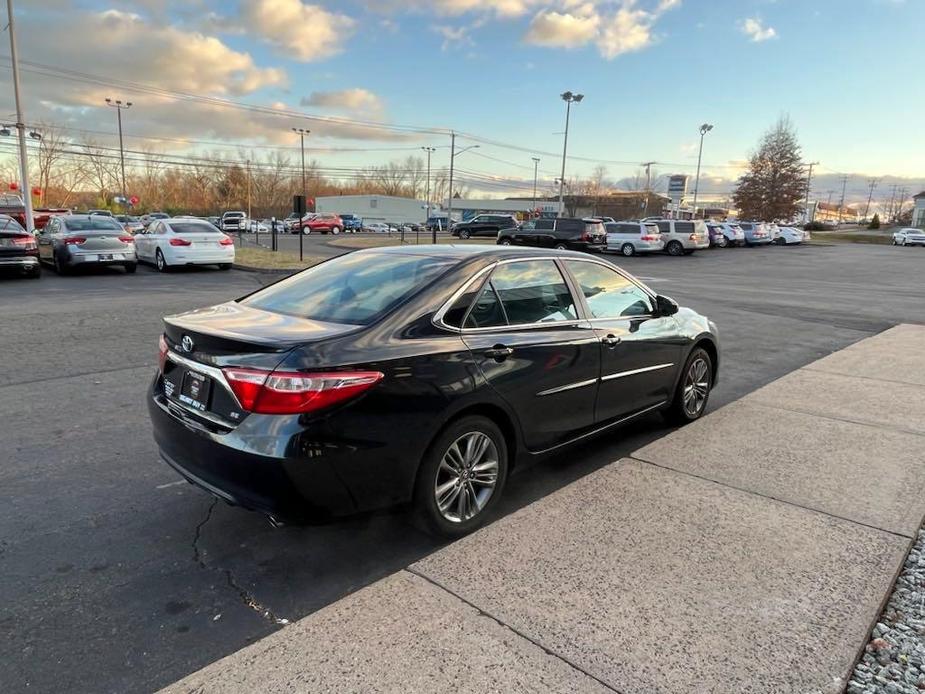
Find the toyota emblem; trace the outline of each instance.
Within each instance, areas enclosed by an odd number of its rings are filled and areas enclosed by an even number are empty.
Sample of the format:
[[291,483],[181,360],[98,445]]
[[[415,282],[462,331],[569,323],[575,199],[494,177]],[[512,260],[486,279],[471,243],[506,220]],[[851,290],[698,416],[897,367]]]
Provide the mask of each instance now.
[[184,352],[188,353],[193,351],[194,347],[194,343],[192,339],[189,335],[184,335],[181,342],[181,346]]

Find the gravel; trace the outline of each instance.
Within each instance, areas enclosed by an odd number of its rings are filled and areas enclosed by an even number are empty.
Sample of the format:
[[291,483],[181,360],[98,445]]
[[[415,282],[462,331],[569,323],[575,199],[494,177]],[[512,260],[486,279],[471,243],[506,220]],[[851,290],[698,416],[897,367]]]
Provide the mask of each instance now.
[[925,530],[920,530],[915,543],[905,563],[886,608],[872,631],[871,638],[848,683],[847,694],[920,694],[925,691]]

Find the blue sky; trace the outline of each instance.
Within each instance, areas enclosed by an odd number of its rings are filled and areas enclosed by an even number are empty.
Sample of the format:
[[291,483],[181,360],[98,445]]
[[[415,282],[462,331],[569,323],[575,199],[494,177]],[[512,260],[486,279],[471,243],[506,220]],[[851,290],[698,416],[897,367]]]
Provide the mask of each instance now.
[[[198,0],[183,2],[19,1],[17,8],[23,59],[105,78],[102,85],[68,75],[25,73],[28,116],[108,141],[112,115],[99,106],[104,92],[136,100],[125,127],[131,142],[169,152],[250,144],[292,147],[291,124],[313,129],[312,146],[362,148],[365,152],[312,152],[328,166],[364,166],[419,153],[420,145],[441,145],[433,164],[445,165],[447,136],[297,119],[299,114],[460,131],[498,142],[460,156],[460,167],[510,180],[508,191],[532,177],[531,155],[541,156],[541,179],[557,176],[565,107],[558,94],[568,89],[587,95],[572,112],[569,175],[587,175],[600,162],[614,181],[633,174],[642,161],[656,160],[659,173],[694,173],[699,123],[714,123],[705,145],[705,188],[726,189],[760,136],[783,113],[797,126],[807,159],[820,161],[820,177],[852,172],[852,188],[863,189],[868,175],[906,177],[912,187],[925,183],[925,146],[920,135],[925,90],[920,87],[925,3],[921,0],[375,0],[356,1],[244,0],[233,4]],[[279,114],[258,113],[131,89],[145,85],[280,110]],[[4,86],[2,112],[13,111],[10,90]]]

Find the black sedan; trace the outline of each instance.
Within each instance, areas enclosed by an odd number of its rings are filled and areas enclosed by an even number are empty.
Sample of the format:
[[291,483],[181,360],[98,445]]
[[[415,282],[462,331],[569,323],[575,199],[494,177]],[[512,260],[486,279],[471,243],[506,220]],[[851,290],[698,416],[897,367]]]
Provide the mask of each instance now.
[[30,278],[40,278],[41,270],[37,241],[33,234],[26,231],[17,220],[7,215],[0,214],[0,271],[11,271]]
[[160,454],[181,476],[229,502],[262,512],[278,521],[310,521],[412,501],[417,516],[433,531],[448,536],[462,535],[481,525],[497,503],[510,471],[518,465],[658,409],[679,424],[700,418],[716,380],[719,354],[715,326],[707,319],[654,292],[602,259],[568,251],[441,246],[371,249],[337,257],[234,301],[166,318],[160,342],[160,367],[150,387],[149,409]]

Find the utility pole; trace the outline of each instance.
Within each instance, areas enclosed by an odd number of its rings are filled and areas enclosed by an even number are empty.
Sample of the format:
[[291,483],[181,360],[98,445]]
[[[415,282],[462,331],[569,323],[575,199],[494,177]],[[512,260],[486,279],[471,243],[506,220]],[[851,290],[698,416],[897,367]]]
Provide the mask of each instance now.
[[557,217],[563,217],[565,178],[569,122],[570,116],[570,108],[572,103],[579,103],[584,99],[584,94],[577,94],[567,91],[559,96],[567,103],[567,107],[564,136],[563,151],[561,169],[561,176],[559,180],[559,201]]
[[[431,215],[430,187],[431,173],[431,156],[436,147],[426,146],[421,148],[423,150],[427,152],[427,167],[426,190],[426,213],[425,224],[429,223]],[[435,226],[434,228],[434,234],[435,232]]]
[[305,136],[310,134],[311,131],[307,129],[292,127],[292,131],[297,133],[300,135],[301,155],[301,166],[302,188],[302,193],[307,202],[306,174],[305,171],[305,153],[304,142]]
[[893,218],[893,210],[896,193],[898,188],[897,184],[893,184],[892,186],[887,218],[891,222]]
[[254,222],[252,218],[251,195],[251,175],[250,160],[249,157],[246,161],[247,179],[247,216],[249,221],[253,226]]
[[108,97],[104,100],[108,106],[116,108],[117,112],[118,129],[120,153],[121,181],[121,196],[123,200],[123,208],[126,204],[124,201],[126,197],[126,184],[124,158],[123,134],[121,113],[132,106],[132,102],[124,102],[121,100],[114,100]]
[[651,180],[651,166],[658,162],[650,161],[642,164],[645,168],[646,174],[645,196],[643,208],[643,217],[647,216],[648,205],[649,201]]
[[874,178],[870,178],[868,182],[869,188],[869,194],[867,202],[865,209],[864,219],[867,220],[870,207],[874,190],[878,184],[878,179]]
[[905,199],[907,192],[907,188],[904,186],[899,189],[899,196],[897,202],[897,206],[895,212],[895,219],[898,220],[902,216],[902,212]]
[[693,203],[693,218],[696,218],[697,212],[697,203],[699,188],[699,183],[703,145],[705,134],[711,131],[715,127],[711,124],[705,123],[699,127],[700,137],[700,142],[694,194]]
[[[454,160],[455,156],[455,131],[451,131],[451,148],[449,174],[448,202],[447,209],[447,226],[448,230],[452,228],[453,187]],[[436,228],[432,233],[432,243],[437,244],[436,233]]]
[[533,194],[532,202],[531,217],[535,214],[536,209],[537,197],[538,165],[541,159],[537,157],[532,157],[534,164],[534,171]]
[[840,204],[839,203],[838,220],[838,224],[842,224],[842,219],[843,211],[845,206],[846,194],[846,188],[848,179],[848,175],[843,175],[842,179],[843,183],[843,186]]
[[809,223],[813,221],[810,214],[810,194],[813,168],[821,163],[819,162],[812,162],[808,164],[808,173],[806,187],[805,210],[805,222]]
[[31,232],[35,229],[30,185],[28,178],[28,161],[25,136],[26,137],[20,85],[12,0],[7,0],[8,18],[8,27],[10,42],[11,59],[17,122],[16,127],[18,131],[20,155],[20,173],[23,189],[23,197],[26,221],[26,230]]

